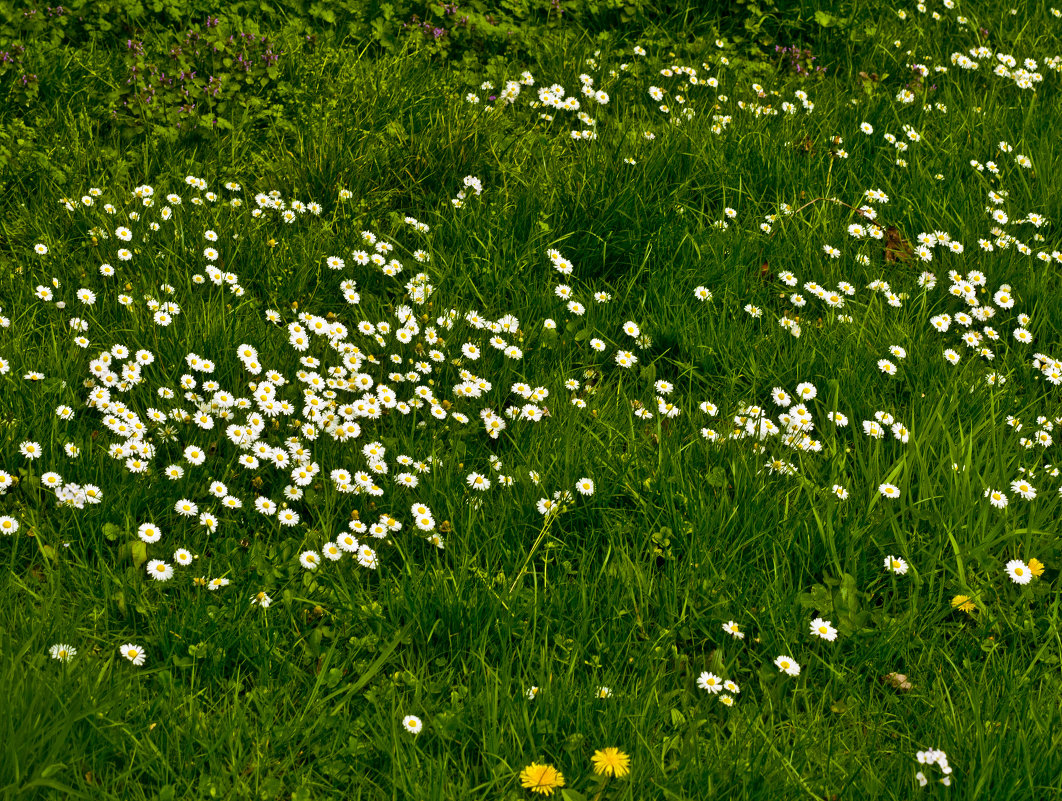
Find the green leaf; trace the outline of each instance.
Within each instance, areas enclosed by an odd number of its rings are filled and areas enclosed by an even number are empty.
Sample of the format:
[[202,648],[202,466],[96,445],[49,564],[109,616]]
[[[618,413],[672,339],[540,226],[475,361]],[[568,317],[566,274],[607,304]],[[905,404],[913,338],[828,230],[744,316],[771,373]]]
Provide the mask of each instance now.
[[110,541],[115,541],[118,537],[121,530],[115,523],[105,523],[102,528],[102,532],[106,539]]
[[330,689],[334,688],[342,679],[343,675],[343,671],[338,668],[331,668],[326,675],[325,682],[326,686]]
[[798,603],[805,608],[809,608],[817,610],[820,615],[832,614],[833,604],[832,594],[824,585],[816,584],[810,593],[802,593],[798,595]]
[[727,482],[726,470],[720,466],[714,466],[705,477],[705,480],[708,485],[717,488],[722,488],[726,486]]
[[130,551],[134,565],[138,570],[147,560],[147,544],[144,542],[139,540],[131,544]]
[[857,612],[859,608],[859,598],[860,594],[857,588],[855,578],[850,574],[844,573],[841,578],[840,585],[835,597],[834,604],[839,614]]

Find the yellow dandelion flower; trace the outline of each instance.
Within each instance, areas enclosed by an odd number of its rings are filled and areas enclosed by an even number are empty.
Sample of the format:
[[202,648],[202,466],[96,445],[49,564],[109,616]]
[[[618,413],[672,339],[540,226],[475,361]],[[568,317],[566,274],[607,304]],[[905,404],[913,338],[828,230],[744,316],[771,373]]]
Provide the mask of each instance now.
[[630,757],[624,752],[614,747],[608,747],[597,751],[592,756],[595,773],[619,777],[626,776],[630,770]]
[[1045,569],[1045,565],[1039,560],[1035,558],[1031,558],[1028,563],[1029,571],[1036,577],[1041,577]]
[[965,595],[955,595],[951,602],[952,606],[959,611],[971,614],[977,609],[976,605],[970,597]]
[[564,786],[565,782],[562,774],[551,765],[532,763],[521,771],[520,778],[523,787],[535,793],[540,793],[544,795],[551,795],[555,789]]

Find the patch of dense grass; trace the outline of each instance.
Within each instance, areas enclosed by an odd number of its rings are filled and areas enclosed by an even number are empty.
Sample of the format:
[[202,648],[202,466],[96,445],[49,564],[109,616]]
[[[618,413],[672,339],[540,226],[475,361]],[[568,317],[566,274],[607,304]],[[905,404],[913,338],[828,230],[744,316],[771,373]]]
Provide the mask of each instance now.
[[[474,79],[427,53],[380,56],[333,41],[290,60],[263,112],[193,136],[129,131],[98,112],[115,54],[71,48],[21,113],[3,112],[7,132],[34,118],[51,149],[8,164],[0,234],[0,558],[0,685],[9,701],[0,722],[0,790],[6,797],[529,798],[535,781],[562,798],[906,798],[919,792],[994,799],[1049,797],[1062,780],[1051,758],[1059,731],[1058,541],[1059,262],[1059,16],[1032,3],[1011,14],[989,5],[880,14],[864,47],[834,41],[826,78],[748,64],[727,42],[673,40],[673,49],[561,39],[529,61],[494,60]],[[593,755],[612,746],[630,757],[629,775],[595,774]],[[946,752],[944,765],[918,764],[930,748]]]

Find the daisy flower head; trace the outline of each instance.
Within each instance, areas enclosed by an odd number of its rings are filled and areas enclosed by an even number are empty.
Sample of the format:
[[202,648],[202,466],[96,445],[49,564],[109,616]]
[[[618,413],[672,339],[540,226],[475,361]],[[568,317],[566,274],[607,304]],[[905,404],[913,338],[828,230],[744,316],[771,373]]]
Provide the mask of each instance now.
[[172,578],[174,570],[172,566],[160,560],[152,560],[148,562],[146,569],[149,576],[156,581],[166,581]]
[[184,456],[187,461],[194,466],[198,466],[204,463],[206,459],[206,452],[202,449],[195,446],[187,446],[184,451]]
[[882,496],[891,499],[899,498],[901,493],[899,488],[892,484],[888,483],[882,483],[878,489]]
[[30,441],[25,441],[20,444],[19,449],[22,455],[26,458],[32,460],[40,458],[42,454],[42,450],[40,445],[38,442]]
[[630,759],[629,755],[615,747],[609,747],[595,751],[591,758],[595,773],[601,775],[623,777],[629,774],[630,768]]
[[49,489],[57,490],[61,488],[62,484],[62,477],[57,473],[49,471],[45,473],[40,477],[40,481],[43,486]]
[[1015,559],[1008,562],[1006,566],[1006,571],[1013,582],[1020,585],[1024,585],[1031,582],[1033,575],[1029,565],[1020,560]]
[[890,555],[885,557],[884,563],[885,569],[892,572],[897,575],[905,575],[908,571],[908,563],[902,558]]
[[722,626],[723,631],[737,639],[744,639],[745,633],[741,631],[739,626],[736,622],[731,620],[724,624]]
[[785,655],[780,655],[773,661],[781,672],[791,676],[799,676],[801,668],[798,663],[790,657]]
[[1018,479],[1011,483],[1011,490],[1019,495],[1026,500],[1033,500],[1036,496],[1036,489],[1026,481],[1022,479]]
[[995,489],[990,488],[985,490],[984,496],[989,500],[990,504],[997,508],[1005,508],[1009,501],[1005,493]]
[[130,661],[135,666],[139,666],[143,665],[146,659],[146,654],[143,648],[138,645],[129,643],[121,646],[119,650],[123,657]]
[[62,662],[70,662],[77,653],[76,648],[67,644],[57,643],[49,648],[49,653],[52,658]]
[[585,496],[589,496],[593,494],[595,489],[594,482],[589,478],[581,478],[576,482],[575,489],[581,494]]
[[403,728],[412,735],[417,735],[422,731],[423,723],[419,717],[412,715],[408,715],[403,718],[402,723]]
[[489,489],[491,485],[490,479],[481,474],[473,472],[468,475],[466,480],[470,488],[482,491]]
[[357,559],[360,566],[370,569],[376,569],[378,563],[376,551],[367,545],[362,545],[359,549]]
[[548,516],[559,511],[559,506],[552,500],[548,498],[541,498],[537,503],[536,509],[540,514]]
[[300,553],[300,563],[306,570],[316,570],[320,562],[320,556],[314,551],[308,550]]
[[158,542],[161,538],[161,530],[154,523],[142,523],[138,529],[138,535],[140,539],[146,543],[153,543]]
[[697,681],[698,687],[712,694],[718,694],[723,688],[723,682],[719,677],[712,673],[707,671],[701,673]]
[[356,537],[349,533],[344,532],[338,535],[336,542],[336,545],[342,550],[351,553],[356,552],[360,545]]
[[833,642],[837,636],[837,630],[832,626],[831,622],[820,618],[815,618],[810,624],[811,634],[827,641]]

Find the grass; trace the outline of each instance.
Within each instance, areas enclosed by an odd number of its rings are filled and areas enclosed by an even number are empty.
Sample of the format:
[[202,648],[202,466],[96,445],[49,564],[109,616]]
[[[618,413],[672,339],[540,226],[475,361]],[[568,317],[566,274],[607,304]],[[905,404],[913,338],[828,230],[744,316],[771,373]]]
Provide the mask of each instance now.
[[[0,225],[0,468],[13,478],[0,509],[19,529],[0,539],[0,690],[0,796],[15,798],[530,798],[519,776],[533,762],[558,768],[561,798],[907,798],[919,793],[967,799],[1057,798],[1060,706],[1058,446],[1021,442],[1062,424],[1058,389],[1047,377],[1060,332],[1057,118],[1061,19],[1034,3],[1013,14],[975,5],[882,18],[866,47],[838,45],[826,79],[755,78],[708,41],[634,57],[630,41],[596,54],[593,43],[557,45],[532,64],[498,64],[472,80],[416,53],[381,58],[334,43],[291,67],[286,128],[237,121],[232,130],[170,144],[144,134],[127,144],[94,107],[115,54],[88,50],[36,67],[43,87],[33,113],[50,120],[50,158],[9,172]],[[319,418],[312,432],[305,392],[344,357],[316,334],[297,352],[284,328],[304,314],[303,325],[340,323],[366,360],[354,367],[407,401],[421,385],[447,411],[383,409],[348,440]],[[292,490],[291,468],[245,467],[225,430],[268,402],[236,352],[249,343],[292,412],[264,418],[257,439],[320,466],[306,486]],[[91,401],[92,362],[116,345],[153,354],[138,383],[110,390],[109,409]],[[796,396],[803,381],[814,385],[807,440],[751,436],[760,413],[784,429],[772,389]],[[146,473],[113,456],[120,401],[146,428]],[[991,72],[995,52],[1036,59],[1042,78],[1031,91]],[[376,568],[320,557],[346,531],[373,547]],[[958,315],[975,307],[948,291],[974,271],[986,278],[975,298],[995,315],[963,328]],[[400,275],[355,262],[367,231],[392,244]],[[593,773],[591,754],[611,745],[631,755],[630,776],[608,779]],[[47,473],[102,491],[101,504],[61,505]],[[597,123],[529,103],[554,82]],[[875,208],[882,238],[850,236],[870,189],[889,196]],[[507,358],[466,315],[519,320],[499,335],[521,354]],[[936,243],[927,262],[912,255],[919,232],[945,231],[963,252]],[[731,707],[697,685],[704,672],[738,683]],[[486,101],[527,68],[535,79],[510,106]],[[290,222],[254,197],[275,189],[288,207],[317,202]],[[365,471],[382,492],[345,491],[334,470]],[[917,62],[931,70],[912,104],[896,100]],[[815,297],[808,281],[830,291],[844,280],[854,287],[841,309]],[[294,527],[255,510],[260,495],[299,514]],[[952,785],[915,755],[933,747],[946,751]],[[216,532],[174,511],[180,498],[217,517]],[[1028,585],[1010,580],[1008,561],[1047,565]],[[350,527],[384,515],[402,524],[378,538]],[[442,549],[414,524],[415,503],[428,506]],[[978,70],[961,70],[950,54],[986,45]],[[691,66],[716,88],[659,73],[673,65]],[[578,93],[581,72],[610,95],[603,105]],[[821,616],[839,633],[833,642],[811,636],[808,622]],[[433,369],[414,381],[387,377],[424,359]],[[966,331],[983,332],[991,358],[962,343]],[[374,473],[363,446],[382,446],[386,473]],[[174,566],[168,582],[146,576],[149,559]],[[484,432],[483,408],[506,422],[497,439]],[[247,399],[246,411],[218,406],[215,391]],[[154,305],[179,305],[170,325],[153,322]],[[432,292],[418,304],[410,279],[420,271]],[[147,652],[138,668],[118,650],[131,642]],[[69,664],[48,656],[56,642],[78,650]],[[567,285],[585,313],[570,312],[556,285]],[[364,391],[335,387],[336,411]],[[547,254],[554,248],[573,266],[560,276]],[[192,370],[188,354],[214,361],[213,373]],[[137,536],[143,522],[162,529],[158,543]],[[391,324],[381,343],[357,326]],[[885,420],[880,440],[863,433],[876,414]],[[906,560],[902,576],[882,568],[886,556]],[[775,667],[780,655],[800,664],[794,677]],[[1009,495],[1005,509],[989,504],[986,488]],[[403,305],[417,330],[402,344]],[[357,305],[345,300],[341,281],[356,281]],[[1011,485],[1021,480],[1038,491],[1028,502]],[[471,489],[470,473],[491,479],[489,491]],[[206,452],[198,467],[184,456],[190,444]],[[402,728],[408,714],[424,722],[416,736]],[[573,141],[571,130],[597,130],[594,141]],[[176,564],[176,548],[196,555],[191,567]],[[41,458],[23,457],[22,443],[38,442]],[[153,186],[151,208],[132,192]],[[668,115],[648,87],[667,93]],[[1005,283],[1016,303],[993,298]],[[201,406],[214,427],[192,422]],[[524,407],[537,421],[504,415]]]

